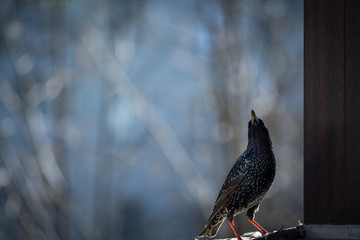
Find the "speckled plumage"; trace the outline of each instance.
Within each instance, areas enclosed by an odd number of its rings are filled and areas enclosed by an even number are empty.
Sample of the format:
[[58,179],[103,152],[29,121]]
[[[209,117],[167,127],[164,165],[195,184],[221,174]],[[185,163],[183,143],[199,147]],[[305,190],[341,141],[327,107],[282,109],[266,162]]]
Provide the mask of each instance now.
[[260,204],[273,182],[275,175],[276,164],[274,155],[272,149],[272,144],[268,130],[262,120],[256,116],[252,110],[252,118],[249,122],[248,127],[248,144],[246,149],[243,153],[237,160],[229,172],[219,193],[212,213],[203,231],[198,237],[214,237],[225,219],[232,221],[234,216],[246,210],[248,218],[253,220],[256,212]]

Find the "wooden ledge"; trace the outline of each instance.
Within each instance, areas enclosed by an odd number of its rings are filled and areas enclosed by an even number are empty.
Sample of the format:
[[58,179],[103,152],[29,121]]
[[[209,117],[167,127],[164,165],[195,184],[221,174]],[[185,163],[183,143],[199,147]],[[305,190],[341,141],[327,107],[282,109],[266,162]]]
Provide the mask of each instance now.
[[[245,233],[241,236],[243,240],[285,240],[300,239],[305,237],[305,230],[303,225],[297,225],[299,226],[289,228],[285,228],[279,231],[275,231],[270,233],[263,236],[262,236],[260,232],[253,232]],[[225,239],[212,239],[215,240],[237,240],[237,238],[227,238]]]

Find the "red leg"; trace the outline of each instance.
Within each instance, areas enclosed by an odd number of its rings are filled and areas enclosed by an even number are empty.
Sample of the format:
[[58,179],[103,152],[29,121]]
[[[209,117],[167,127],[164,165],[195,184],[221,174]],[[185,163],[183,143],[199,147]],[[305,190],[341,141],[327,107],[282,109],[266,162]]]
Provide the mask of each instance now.
[[239,234],[238,234],[236,229],[232,221],[228,220],[227,220],[229,224],[232,229],[238,240],[242,240],[242,239]]
[[255,221],[249,218],[248,217],[249,222],[253,224],[255,227],[261,231],[263,235],[269,232],[267,231],[262,227]]

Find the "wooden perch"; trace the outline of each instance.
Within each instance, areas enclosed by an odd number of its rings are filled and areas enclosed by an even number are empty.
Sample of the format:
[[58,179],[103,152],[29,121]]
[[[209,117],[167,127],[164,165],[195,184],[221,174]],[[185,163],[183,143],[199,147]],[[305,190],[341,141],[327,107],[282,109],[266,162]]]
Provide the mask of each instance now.
[[280,231],[276,231],[267,235],[257,238],[255,239],[260,240],[287,240],[304,238],[305,236],[305,231],[303,225],[298,225],[298,226],[290,228],[287,228]]
[[[279,231],[275,231],[271,233],[261,236],[261,232],[252,232],[243,234],[241,237],[244,240],[285,240],[300,239],[305,237],[305,231],[303,225],[298,225],[298,226],[290,228],[286,228]],[[216,240],[237,240],[237,238],[227,238],[225,239],[213,239]]]

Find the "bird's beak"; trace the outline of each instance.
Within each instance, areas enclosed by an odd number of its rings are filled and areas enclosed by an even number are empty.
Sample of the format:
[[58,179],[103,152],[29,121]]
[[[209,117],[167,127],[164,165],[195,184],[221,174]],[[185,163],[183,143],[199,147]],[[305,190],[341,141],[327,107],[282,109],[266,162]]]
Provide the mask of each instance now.
[[251,123],[254,124],[254,122],[257,118],[255,113],[252,109],[251,112]]

